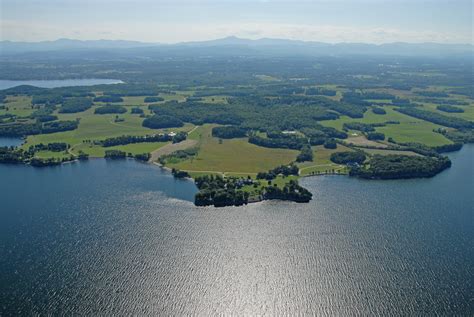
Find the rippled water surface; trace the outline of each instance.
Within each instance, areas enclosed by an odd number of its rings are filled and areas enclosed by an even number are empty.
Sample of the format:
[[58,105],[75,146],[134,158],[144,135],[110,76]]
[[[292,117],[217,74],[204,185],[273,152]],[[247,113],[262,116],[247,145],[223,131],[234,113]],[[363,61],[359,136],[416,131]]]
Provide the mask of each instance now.
[[23,141],[22,139],[18,138],[4,137],[0,137],[0,147],[9,147],[13,146],[16,147],[21,145]]
[[278,202],[257,203],[241,208],[197,208],[190,202],[196,190],[192,182],[175,180],[157,168],[132,161],[112,162],[98,160],[43,169],[0,165],[0,193],[2,202],[0,216],[0,315],[38,313],[96,315],[152,315],[267,314],[372,315],[377,314],[422,315],[447,314],[472,315],[474,311],[474,265],[473,172],[474,146],[468,146],[452,155],[454,167],[432,179],[381,182],[356,180],[345,177],[317,177],[305,179],[301,182],[315,194],[310,204]]

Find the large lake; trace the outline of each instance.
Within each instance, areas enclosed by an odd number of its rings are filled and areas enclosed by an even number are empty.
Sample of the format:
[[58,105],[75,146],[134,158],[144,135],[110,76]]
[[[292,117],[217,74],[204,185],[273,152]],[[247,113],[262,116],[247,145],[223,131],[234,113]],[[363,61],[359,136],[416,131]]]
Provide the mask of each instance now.
[[192,182],[175,180],[156,167],[131,161],[114,162],[99,160],[42,169],[19,166],[0,165],[0,315],[195,315],[236,314],[299,315],[459,315],[474,315],[474,145],[452,154],[453,167],[432,179],[396,181],[365,181],[339,176],[305,178],[302,183],[315,194],[312,203],[263,202],[240,208],[197,208],[190,202],[196,190]]
[[91,86],[103,84],[113,84],[124,83],[120,80],[112,79],[64,79],[62,80],[0,80],[0,90],[2,90],[22,85],[29,85],[42,88],[72,87],[73,86]]

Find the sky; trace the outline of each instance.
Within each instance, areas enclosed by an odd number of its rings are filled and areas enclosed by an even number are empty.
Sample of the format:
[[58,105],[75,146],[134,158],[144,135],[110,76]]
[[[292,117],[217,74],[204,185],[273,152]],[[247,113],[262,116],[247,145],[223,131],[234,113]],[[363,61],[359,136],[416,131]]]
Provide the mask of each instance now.
[[334,43],[343,42],[383,43],[402,42],[473,43],[473,6],[470,0],[250,0],[66,0],[0,0],[0,36],[2,40],[23,41],[40,41],[66,38],[86,40],[113,39],[168,43],[208,40],[231,36],[255,39],[262,38],[281,38]]

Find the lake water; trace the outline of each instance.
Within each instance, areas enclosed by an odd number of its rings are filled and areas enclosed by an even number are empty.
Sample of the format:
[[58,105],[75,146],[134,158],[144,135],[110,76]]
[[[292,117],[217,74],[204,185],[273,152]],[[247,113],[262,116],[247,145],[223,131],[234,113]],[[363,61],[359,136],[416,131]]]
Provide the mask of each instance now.
[[61,80],[0,80],[0,90],[2,90],[22,85],[29,85],[37,87],[46,88],[68,87],[77,86],[90,86],[104,84],[113,84],[124,83],[120,80],[112,79],[65,79]]
[[453,167],[432,179],[393,181],[365,181],[339,176],[305,178],[301,183],[313,192],[315,198],[308,204],[281,202],[263,202],[239,208],[197,208],[190,202],[196,190],[192,182],[175,180],[158,168],[132,161],[114,162],[99,160],[42,169],[19,166],[0,165],[0,315],[42,314],[63,315],[193,315],[227,314],[307,315],[473,315],[474,311],[474,170],[474,145],[452,154]]
[[5,147],[5,146],[9,147],[14,146],[20,146],[23,142],[23,140],[18,138],[4,137],[0,137],[0,147]]

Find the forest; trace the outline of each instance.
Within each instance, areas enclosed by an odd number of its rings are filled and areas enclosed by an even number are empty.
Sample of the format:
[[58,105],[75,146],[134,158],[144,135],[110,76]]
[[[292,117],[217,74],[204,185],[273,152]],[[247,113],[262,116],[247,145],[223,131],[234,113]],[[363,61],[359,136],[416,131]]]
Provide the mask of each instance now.
[[[399,58],[389,56],[359,57],[326,56],[289,58],[284,56],[169,56],[163,59],[163,55],[137,61],[132,57],[119,61],[100,56],[58,63],[52,68],[49,59],[40,60],[26,56],[14,63],[9,62],[0,77],[6,75],[16,78],[41,76],[36,69],[42,69],[41,78],[106,78],[121,79],[121,84],[73,87],[43,88],[20,86],[0,91],[0,136],[24,138],[24,144],[16,149],[2,149],[0,162],[25,163],[37,166],[55,165],[65,161],[95,157],[114,159],[132,158],[143,161],[153,161],[170,168],[175,177],[206,177],[196,201],[202,205],[240,205],[255,200],[280,198],[284,200],[307,201],[310,196],[294,181],[303,176],[329,174],[349,174],[365,178],[384,179],[433,176],[451,165],[442,153],[459,150],[464,143],[474,142],[474,126],[472,90],[472,74],[452,60]],[[110,68],[117,70],[112,74],[106,72]],[[424,76],[428,73],[443,76]],[[0,57],[0,66],[6,65]]]

